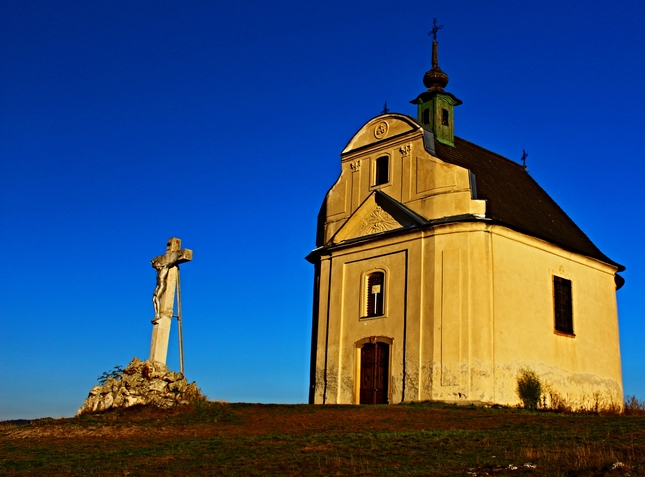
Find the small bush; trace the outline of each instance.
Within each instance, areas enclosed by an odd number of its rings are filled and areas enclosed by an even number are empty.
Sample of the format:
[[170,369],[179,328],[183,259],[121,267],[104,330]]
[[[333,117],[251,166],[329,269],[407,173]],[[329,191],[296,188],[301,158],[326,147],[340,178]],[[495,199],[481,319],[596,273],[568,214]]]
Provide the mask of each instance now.
[[541,383],[541,399],[538,407],[544,410],[547,410],[561,412],[572,412],[572,410],[564,398],[547,383]]
[[517,380],[517,384],[516,391],[521,401],[524,408],[533,410],[537,409],[542,393],[542,385],[539,378],[535,372],[531,370],[522,368],[519,373]]
[[571,407],[567,403],[565,399],[560,396],[557,392],[551,391],[549,394],[549,403],[550,401],[549,409],[554,411],[563,412],[572,412]]
[[629,395],[625,397],[624,410],[624,415],[645,415],[645,401],[639,400],[633,395]]
[[123,373],[123,367],[117,364],[112,370],[103,372],[97,379],[98,382],[101,386],[105,384],[108,378],[119,378]]

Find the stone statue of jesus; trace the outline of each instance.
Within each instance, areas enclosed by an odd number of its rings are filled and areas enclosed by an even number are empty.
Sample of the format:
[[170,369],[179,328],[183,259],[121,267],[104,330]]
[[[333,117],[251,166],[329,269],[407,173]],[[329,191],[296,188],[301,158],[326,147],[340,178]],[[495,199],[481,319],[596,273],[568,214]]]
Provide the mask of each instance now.
[[168,240],[165,254],[158,256],[151,260],[152,267],[157,271],[156,284],[152,298],[155,316],[152,321],[153,325],[150,360],[165,363],[166,359],[171,322],[174,311],[174,303],[179,274],[178,265],[192,260],[192,250],[186,249],[181,249],[181,240],[174,237]]
[[156,286],[152,298],[155,315],[152,324],[157,324],[160,317],[159,310],[160,299],[166,291],[167,285],[167,278],[170,267],[168,264],[164,264],[161,259],[165,256],[157,257],[151,261],[152,266],[157,270]]
[[185,249],[180,250],[180,239],[170,238],[167,248],[167,252],[163,255],[155,257],[151,262],[152,267],[157,270],[156,286],[153,293],[152,299],[155,315],[151,323],[156,324],[159,320],[161,315],[165,310],[161,310],[160,304],[164,295],[167,291],[174,294],[174,290],[167,290],[168,277],[169,271],[181,263],[192,260],[192,251]]

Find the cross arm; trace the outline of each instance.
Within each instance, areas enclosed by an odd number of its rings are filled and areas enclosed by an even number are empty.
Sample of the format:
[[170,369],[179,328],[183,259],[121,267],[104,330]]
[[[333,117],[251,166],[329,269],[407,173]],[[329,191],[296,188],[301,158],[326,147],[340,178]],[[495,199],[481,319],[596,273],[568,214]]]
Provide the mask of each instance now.
[[151,261],[153,267],[158,269],[163,267],[170,268],[175,266],[192,260],[193,251],[189,249],[180,249],[182,250],[172,251],[166,252],[166,254],[156,257]]

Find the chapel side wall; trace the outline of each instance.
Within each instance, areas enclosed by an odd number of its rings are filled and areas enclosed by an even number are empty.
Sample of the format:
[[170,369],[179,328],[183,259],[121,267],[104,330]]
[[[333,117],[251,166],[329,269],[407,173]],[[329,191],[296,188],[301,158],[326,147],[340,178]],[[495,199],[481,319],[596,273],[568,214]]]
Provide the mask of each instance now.
[[332,255],[330,258],[330,281],[333,285],[329,288],[328,320],[326,341],[327,345],[326,363],[325,404],[337,404],[344,403],[340,400],[341,394],[341,385],[343,378],[341,356],[343,342],[341,338],[343,329],[342,314],[344,275],[344,262],[338,258]]
[[433,243],[428,242],[428,247],[434,247],[433,294],[434,299],[432,306],[433,323],[432,362],[425,366],[432,368],[432,399],[444,401],[471,401],[494,402],[493,365],[492,290],[491,286],[492,260],[488,226],[477,223],[464,223],[438,227],[435,232]]
[[422,340],[423,332],[423,301],[424,279],[426,259],[424,255],[423,244],[420,234],[415,234],[409,238],[411,239],[400,245],[406,247],[407,261],[406,286],[406,293],[404,297],[404,328],[405,339],[404,376],[405,386],[401,401],[408,402],[421,400],[423,372],[423,364],[424,344]]
[[428,234],[422,241],[422,277],[420,282],[421,294],[419,303],[420,309],[420,341],[419,345],[421,366],[419,399],[423,401],[434,399],[433,391],[435,384],[435,352],[437,328],[435,324],[436,306],[436,298],[435,294],[436,286],[436,269],[438,265],[435,259],[436,251],[436,242],[434,234]]
[[[520,402],[515,390],[517,375],[523,367],[536,372],[544,384],[574,409],[590,409],[612,405],[622,406],[623,399],[622,380],[614,274],[615,268],[577,254],[568,252],[546,243],[497,226],[493,235],[494,263],[494,322],[495,384],[496,402],[514,405]],[[554,323],[553,278],[554,274],[572,281],[573,328],[575,336],[568,336],[555,332]]]
[[490,227],[479,223],[471,225],[473,229],[468,234],[468,248],[470,271],[467,284],[468,295],[468,314],[471,325],[468,339],[470,352],[469,357],[469,387],[467,399],[472,401],[487,402],[494,402],[495,398],[494,392],[493,311],[493,262]]
[[315,343],[316,349],[312,352],[312,356],[315,356],[314,371],[314,380],[313,401],[314,404],[321,404],[325,403],[326,383],[326,366],[327,345],[326,347],[328,328],[328,305],[330,297],[329,292],[330,267],[331,263],[328,257],[322,257],[320,264],[320,276],[318,286],[318,300],[316,313],[317,327],[317,334],[315,338]]

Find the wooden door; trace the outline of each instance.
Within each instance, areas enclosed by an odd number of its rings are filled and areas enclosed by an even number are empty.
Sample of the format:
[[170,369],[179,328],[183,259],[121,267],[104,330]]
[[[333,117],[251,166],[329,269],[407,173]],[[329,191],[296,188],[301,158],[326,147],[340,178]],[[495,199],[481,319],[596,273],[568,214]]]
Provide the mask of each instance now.
[[378,343],[368,343],[363,346],[361,350],[361,367],[360,390],[360,404],[388,404],[389,349],[389,345],[377,342]]

